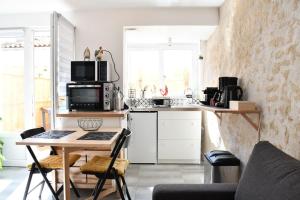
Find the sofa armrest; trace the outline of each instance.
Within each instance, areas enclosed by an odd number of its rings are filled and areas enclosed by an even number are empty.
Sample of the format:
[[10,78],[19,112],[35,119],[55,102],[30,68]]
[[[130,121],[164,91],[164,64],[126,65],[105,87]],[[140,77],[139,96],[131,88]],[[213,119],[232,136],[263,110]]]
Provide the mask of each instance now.
[[237,184],[218,183],[219,184],[164,184],[156,185],[153,190],[152,196],[152,200],[234,200],[235,193]]

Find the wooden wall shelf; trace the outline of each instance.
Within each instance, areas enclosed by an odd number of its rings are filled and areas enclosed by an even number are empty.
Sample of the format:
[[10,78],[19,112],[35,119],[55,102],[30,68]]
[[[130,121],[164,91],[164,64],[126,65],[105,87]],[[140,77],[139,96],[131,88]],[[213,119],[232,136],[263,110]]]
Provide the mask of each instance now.
[[128,110],[125,110],[121,111],[117,111],[99,112],[77,112],[75,111],[71,112],[67,111],[63,112],[60,112],[56,114],[56,117],[117,117],[121,118],[125,117],[128,113]]
[[[261,115],[261,110],[257,109],[258,110],[234,110],[230,109],[222,108],[207,106],[201,106],[201,109],[206,111],[210,111],[214,113],[221,121],[222,119],[222,114],[225,113],[234,114],[238,114],[242,116],[257,132],[258,134],[258,141],[260,141],[260,133]],[[248,115],[249,114],[256,114],[257,116],[257,120],[256,122],[251,119]]]

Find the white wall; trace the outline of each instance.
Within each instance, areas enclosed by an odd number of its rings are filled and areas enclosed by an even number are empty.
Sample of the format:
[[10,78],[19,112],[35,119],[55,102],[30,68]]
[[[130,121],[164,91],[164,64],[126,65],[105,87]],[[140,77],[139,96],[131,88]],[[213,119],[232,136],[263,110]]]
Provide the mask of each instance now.
[[4,14],[0,15],[0,28],[7,28],[30,27],[50,27],[50,13],[37,13],[33,14]]
[[[76,59],[80,60],[83,59],[84,48],[89,47],[93,56],[94,50],[100,46],[102,46],[112,52],[115,59],[118,72],[122,75],[123,73],[123,26],[168,25],[218,25],[219,17],[218,12],[218,8],[146,8],[130,9],[103,9],[95,11],[80,11],[68,13],[63,13],[76,27]],[[123,82],[122,76],[119,83],[121,87]],[[109,56],[105,58],[109,61]]]
[[[116,9],[100,9],[96,11],[77,11],[61,13],[76,26],[76,59],[80,61],[83,57],[83,52],[86,47],[89,47],[93,56],[94,50],[101,46],[111,51],[115,59],[117,69],[121,76],[121,80],[119,82],[120,86],[123,86],[123,80],[122,76],[123,72],[123,29],[125,26],[170,25],[218,25],[219,17],[218,8],[128,8]],[[0,15],[0,28],[23,27],[50,27],[50,13],[33,13],[31,14],[4,14]],[[113,72],[113,78],[115,78],[115,74]],[[110,60],[107,56],[105,59]]]

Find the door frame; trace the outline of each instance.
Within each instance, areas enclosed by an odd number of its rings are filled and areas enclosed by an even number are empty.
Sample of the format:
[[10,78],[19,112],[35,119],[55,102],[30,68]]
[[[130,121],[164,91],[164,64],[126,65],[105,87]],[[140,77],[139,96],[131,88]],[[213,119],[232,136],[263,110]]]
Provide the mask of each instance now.
[[[24,130],[32,128],[36,126],[35,121],[35,99],[34,90],[35,92],[34,73],[35,68],[34,61],[34,32],[40,30],[35,28],[15,27],[9,28],[0,28],[0,30],[22,30],[24,34],[23,36],[24,42],[24,59],[23,63],[24,75],[23,79],[24,89],[23,93],[24,101],[24,109],[23,113],[24,121]],[[25,146],[16,146],[15,143],[21,139],[18,131],[8,132],[10,133],[0,130],[0,138],[4,141],[3,152],[5,158],[4,162],[4,166],[20,166],[24,167],[31,159],[27,152]],[[14,149],[13,153],[11,153],[11,149]]]

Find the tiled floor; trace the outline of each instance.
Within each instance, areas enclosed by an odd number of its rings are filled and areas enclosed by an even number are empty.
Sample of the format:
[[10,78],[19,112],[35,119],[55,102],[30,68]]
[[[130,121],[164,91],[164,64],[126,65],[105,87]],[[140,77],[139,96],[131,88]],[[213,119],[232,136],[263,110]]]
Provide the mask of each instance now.
[[[158,184],[167,183],[203,183],[203,166],[199,165],[171,165],[167,164],[161,165],[143,165],[131,164],[129,168],[126,173],[126,179],[132,199],[135,200],[151,200],[152,190],[154,185]],[[28,175],[28,171],[23,168],[12,168],[10,167],[0,171],[0,200],[8,199],[15,200],[22,199],[24,190],[26,183]],[[91,194],[91,190],[82,189],[78,191],[82,194],[80,199],[85,199]],[[34,200],[38,198],[39,189],[35,189],[28,197],[27,200]],[[42,197],[42,199],[50,200],[51,198],[50,192],[46,186],[45,186]],[[116,200],[121,199],[115,194],[113,194],[109,196],[104,200]],[[41,175],[35,175],[33,179],[34,182],[37,183],[41,180]],[[77,199],[72,193],[72,199],[76,200]]]

